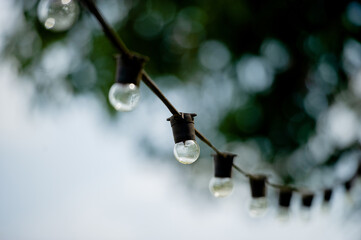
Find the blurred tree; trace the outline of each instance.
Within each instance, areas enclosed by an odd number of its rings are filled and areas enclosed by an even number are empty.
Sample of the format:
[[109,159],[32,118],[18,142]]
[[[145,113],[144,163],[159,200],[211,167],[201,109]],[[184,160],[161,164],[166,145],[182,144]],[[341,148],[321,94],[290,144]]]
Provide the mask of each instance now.
[[[192,0],[183,1],[161,0],[110,0],[97,2],[105,16],[114,26],[129,48],[150,57],[151,61],[145,67],[153,77],[171,73],[184,81],[206,81],[206,78],[193,78],[200,75],[221,73],[230,76],[219,81],[231,81],[235,89],[235,103],[223,117],[219,124],[219,129],[228,141],[241,141],[254,139],[263,150],[261,141],[266,141],[270,152],[264,160],[274,162],[279,155],[291,155],[298,149],[305,149],[312,152],[312,146],[304,148],[320,135],[318,129],[323,116],[330,110],[341,94],[347,104],[360,96],[360,77],[356,77],[361,64],[360,28],[361,24],[361,5],[357,2],[348,0],[342,1],[309,0],[301,1],[268,0],[258,1],[242,0],[238,1],[224,0],[220,1]],[[26,21],[8,39],[5,52],[18,60],[24,75],[35,83],[40,101],[55,99],[59,96],[60,85],[67,93],[78,94],[92,92],[98,96],[105,104],[109,88],[113,82],[115,67],[113,56],[115,51],[92,18],[83,11],[77,23],[67,32],[57,33],[46,31],[37,20],[37,1],[31,1],[18,1],[19,8],[23,10]],[[341,149],[352,145],[357,138],[353,138],[340,145],[330,142],[332,150],[318,162],[324,163],[335,149]],[[63,61],[66,65],[61,69],[57,69],[57,61]],[[247,99],[240,104],[239,97]],[[110,114],[114,112],[108,104]],[[58,53],[59,48],[66,53]],[[312,154],[305,157],[315,158]],[[327,164],[338,162],[333,160]]]

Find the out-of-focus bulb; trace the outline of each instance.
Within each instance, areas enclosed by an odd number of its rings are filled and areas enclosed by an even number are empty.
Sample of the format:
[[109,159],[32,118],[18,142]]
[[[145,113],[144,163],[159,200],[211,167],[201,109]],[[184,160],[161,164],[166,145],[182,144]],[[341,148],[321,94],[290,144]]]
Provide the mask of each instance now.
[[226,178],[214,177],[210,180],[209,187],[209,188],[211,192],[215,197],[220,198],[225,197],[229,195],[233,192],[233,182],[231,178]]
[[321,210],[323,214],[328,214],[331,210],[331,206],[329,202],[323,202],[321,206]]
[[38,11],[38,17],[39,21],[43,24],[45,28],[54,31],[63,31],[67,30],[74,24],[77,19],[79,12],[79,8],[77,2],[74,0],[41,0],[38,6],[37,13]]
[[344,195],[345,202],[346,204],[351,206],[352,205],[354,204],[354,199],[351,192],[346,192]]
[[124,112],[133,110],[139,102],[140,96],[139,88],[134,84],[132,83],[128,84],[114,83],[110,89],[109,92],[109,100],[112,106],[118,111],[124,111]]
[[307,222],[308,221],[310,221],[311,217],[311,208],[309,207],[301,207],[300,212],[301,219]]
[[261,197],[257,198],[252,198],[251,202],[250,203],[249,212],[250,216],[255,218],[259,217],[263,217],[267,212],[267,199],[264,197]]
[[302,200],[301,198],[302,204],[300,211],[300,214],[301,218],[305,221],[309,221],[311,216],[312,205],[313,203],[314,197],[314,193],[310,192],[304,192],[302,195]]
[[323,201],[321,207],[322,212],[324,213],[328,213],[330,210],[330,206],[333,193],[333,189],[331,188],[327,188],[329,189],[325,189],[323,193]]
[[185,164],[191,164],[197,160],[200,154],[200,148],[198,144],[195,140],[187,140],[184,142],[179,142],[174,145],[174,155],[175,157],[180,163]]
[[354,185],[353,179],[351,179],[347,181],[344,184],[345,194],[344,192],[346,203],[350,205],[354,204],[354,200],[352,194],[353,196],[352,192]]
[[361,176],[358,176],[356,179],[356,181],[355,185],[360,186],[361,186]]
[[289,220],[290,215],[290,211],[288,207],[280,207],[278,208],[277,219],[284,222],[285,222]]

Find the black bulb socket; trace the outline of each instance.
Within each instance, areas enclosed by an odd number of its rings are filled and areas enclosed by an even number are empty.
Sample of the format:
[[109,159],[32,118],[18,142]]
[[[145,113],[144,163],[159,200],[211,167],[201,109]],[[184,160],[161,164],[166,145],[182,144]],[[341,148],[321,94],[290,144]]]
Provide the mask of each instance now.
[[345,181],[347,182],[343,182],[345,183],[343,184],[346,191],[347,192],[349,192],[351,190],[353,181],[353,178],[350,178],[352,179]]
[[197,115],[194,113],[179,113],[181,114],[176,114],[166,120],[170,121],[173,133],[174,141],[175,143],[184,142],[188,140],[195,140],[195,138],[194,117]]
[[310,192],[306,192],[308,193],[303,193],[302,196],[302,206],[307,207],[305,208],[310,208],[312,205],[314,197],[314,194]]
[[250,182],[251,192],[252,198],[258,198],[265,197],[266,195],[266,183],[267,177],[263,175],[256,175],[254,176],[250,176]]
[[214,161],[214,176],[220,178],[231,178],[233,162],[234,157],[238,156],[237,155],[230,153],[223,153],[219,154],[215,154],[213,155]]
[[330,202],[332,197],[333,191],[330,187],[329,189],[325,189],[323,193],[323,200],[325,203],[329,203]]
[[290,206],[291,201],[293,194],[293,192],[291,188],[282,188],[281,190],[280,188],[278,203],[280,207],[289,208]]
[[117,64],[116,71],[116,75],[115,82],[122,84],[134,84],[137,86],[139,86],[142,74],[142,72],[144,65],[146,61],[146,58],[139,56],[135,54],[129,55],[123,54],[119,54],[115,56]]

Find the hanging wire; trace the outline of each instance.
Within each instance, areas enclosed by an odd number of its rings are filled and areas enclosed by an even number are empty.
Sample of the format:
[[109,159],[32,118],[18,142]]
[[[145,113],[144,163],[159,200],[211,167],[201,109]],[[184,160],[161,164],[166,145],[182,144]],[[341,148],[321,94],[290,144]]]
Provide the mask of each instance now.
[[[131,51],[127,48],[125,44],[110,25],[106,21],[101,14],[93,0],[79,0],[94,16],[102,27],[104,33],[108,39],[119,52],[128,56],[137,55],[145,59],[149,59],[147,57]],[[165,96],[148,74],[143,69],[142,74],[142,78],[141,78],[144,83],[163,103],[173,115],[180,115],[180,113]],[[266,183],[269,186],[279,190],[287,188],[295,192],[304,192],[305,189],[292,186],[277,184],[270,182],[267,178]],[[213,145],[209,139],[208,139],[201,133],[195,128],[195,133],[197,137],[207,145],[219,155],[223,155],[223,153]],[[245,171],[235,164],[233,163],[232,167],[237,171],[246,177],[249,178],[257,177],[257,175],[253,175]],[[351,177],[349,181],[355,178],[356,175]]]
[[[121,39],[105,20],[100,13],[98,9],[93,0],[79,0],[95,17],[98,21],[102,27],[103,31],[115,48],[119,50],[121,54],[130,55],[136,54],[129,50]],[[144,69],[142,72],[142,80],[148,87],[164,104],[173,115],[180,114],[178,110],[174,107],[161,91],[156,84],[146,72]],[[211,148],[218,154],[222,154],[206,137],[197,130],[196,131],[196,136]]]
[[96,18],[102,27],[102,28],[104,32],[107,37],[111,42],[122,54],[131,55],[131,53],[119,36],[116,33],[109,25],[105,20],[98,9],[93,0],[79,0]]

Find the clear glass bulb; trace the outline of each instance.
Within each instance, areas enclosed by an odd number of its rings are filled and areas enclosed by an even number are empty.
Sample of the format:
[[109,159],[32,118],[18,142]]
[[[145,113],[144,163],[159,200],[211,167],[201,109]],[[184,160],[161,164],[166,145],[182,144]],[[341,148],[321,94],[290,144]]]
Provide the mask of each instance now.
[[311,217],[311,207],[301,207],[300,212],[300,216],[302,220],[306,221],[310,221]]
[[345,203],[349,205],[350,206],[354,204],[354,199],[351,192],[350,191],[346,191],[344,195],[345,201]]
[[209,187],[210,191],[215,197],[220,198],[225,197],[229,195],[233,192],[233,182],[231,178],[226,178],[214,177],[210,180]]
[[174,147],[174,155],[175,157],[180,163],[185,164],[191,164],[197,160],[200,154],[200,148],[198,144],[195,140],[187,140],[184,142],[180,142],[175,144]]
[[266,214],[268,209],[267,208],[267,200],[265,197],[262,197],[258,198],[252,198],[251,202],[250,203],[249,212],[250,216],[255,218],[258,217],[262,217]]
[[54,31],[63,31],[67,30],[74,24],[77,19],[79,12],[79,8],[77,2],[74,0],[41,0],[38,6],[37,13],[38,11],[38,17],[39,21],[43,24],[45,28]]
[[124,112],[133,110],[139,102],[140,96],[139,88],[134,84],[132,83],[128,84],[114,83],[110,89],[109,92],[109,100],[112,106],[118,111],[124,111]]
[[288,221],[290,216],[290,211],[288,207],[279,207],[277,215],[277,219],[284,222]]
[[322,213],[327,214],[331,211],[331,206],[330,202],[323,202],[321,206]]

